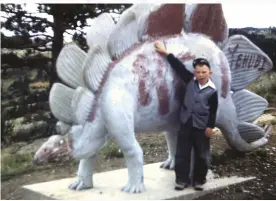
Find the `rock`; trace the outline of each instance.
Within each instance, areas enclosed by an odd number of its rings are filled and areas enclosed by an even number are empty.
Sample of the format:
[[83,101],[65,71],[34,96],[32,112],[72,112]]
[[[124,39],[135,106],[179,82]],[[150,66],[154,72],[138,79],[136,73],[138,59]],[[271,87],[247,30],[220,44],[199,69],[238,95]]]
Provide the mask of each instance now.
[[[276,124],[273,122],[276,122],[276,116],[271,114],[264,114],[262,115],[253,122],[253,123],[258,125],[269,124],[267,125],[273,124],[271,125]],[[213,130],[213,135],[222,135],[222,134],[219,128],[215,127]],[[276,108],[274,108],[275,109],[276,111]],[[270,109],[271,111],[271,108]]]
[[18,117],[20,118],[11,119],[13,120],[8,120],[7,123],[10,123],[14,125],[14,127],[18,127],[19,126],[23,123],[24,119],[24,117]]
[[276,108],[274,107],[269,107],[265,110],[266,114],[267,112],[272,113],[276,113]]
[[[34,122],[20,125],[15,125],[13,131],[12,137],[18,139],[23,139],[28,140],[29,137],[34,135],[34,132],[36,132],[40,135],[43,135],[44,132],[47,128],[47,123],[44,121],[38,121]],[[39,133],[40,132],[42,133]]]
[[219,130],[216,126],[213,130],[213,135],[222,135],[221,130],[220,132],[220,128]]
[[43,139],[38,139],[36,140],[32,143],[24,146],[20,148],[21,149],[17,152],[20,154],[33,153],[37,151],[43,143],[47,141],[49,139],[47,138],[41,138]]
[[10,147],[5,148],[5,152],[13,154],[20,150],[21,148],[22,147],[28,145],[28,143],[26,142],[20,142],[12,144]]
[[268,114],[264,114],[262,115],[252,123],[260,125],[259,124],[261,125],[264,124],[271,124],[276,121],[276,117],[274,115]]

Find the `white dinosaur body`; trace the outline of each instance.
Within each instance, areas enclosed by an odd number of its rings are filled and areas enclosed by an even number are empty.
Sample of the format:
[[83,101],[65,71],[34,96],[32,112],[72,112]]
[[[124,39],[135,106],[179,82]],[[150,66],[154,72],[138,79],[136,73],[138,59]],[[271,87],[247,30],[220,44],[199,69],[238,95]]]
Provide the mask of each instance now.
[[[195,57],[202,53],[201,50],[196,56],[196,52],[188,52],[188,50],[192,50],[193,43],[196,41],[203,40],[208,43],[212,42],[206,37],[192,34],[190,35],[175,36],[172,38],[166,37],[155,39],[140,45],[129,53],[128,55],[120,59],[121,61],[114,65],[114,67],[111,71],[108,79],[105,84],[102,93],[103,98],[106,93],[112,93],[110,100],[106,100],[107,104],[118,101],[118,107],[123,107],[126,111],[134,113],[134,124],[135,132],[158,132],[166,130],[171,127],[175,128],[179,125],[180,99],[178,95],[184,88],[180,88],[181,81],[167,61],[166,58],[154,51],[154,43],[158,41],[165,42],[168,49],[172,51],[175,55],[182,56],[192,54],[194,56],[186,57],[183,61],[191,71],[192,69],[192,62]],[[128,105],[121,105],[121,100],[127,93],[132,99],[128,101]],[[208,56],[215,55],[214,52],[221,52],[217,47],[216,51],[213,50],[208,52]],[[214,73],[214,76],[220,76],[220,73]],[[220,83],[220,78],[217,82],[218,86]],[[213,69],[216,71],[220,69]]]
[[[263,145],[267,142],[265,131],[249,122],[260,115],[267,105],[266,100],[243,89],[253,80],[271,68],[272,64],[268,57],[244,37],[236,36],[228,39],[221,49],[209,38],[200,34],[180,34],[180,28],[173,33],[149,38],[142,34],[146,29],[150,37],[151,28],[141,29],[140,25],[148,24],[143,20],[155,16],[156,12],[146,8],[146,14],[141,14],[140,20],[135,20],[135,9],[129,9],[116,26],[109,37],[101,36],[104,42],[95,41],[96,46],[91,45],[87,55],[75,45],[70,45],[64,48],[60,54],[57,64],[57,70],[60,76],[72,89],[61,84],[54,84],[50,93],[50,104],[52,112],[56,118],[60,120],[60,130],[67,131],[69,125],[73,125],[68,135],[69,140],[68,144],[70,153],[75,159],[81,159],[78,172],[78,178],[69,188],[79,190],[93,187],[92,177],[95,157],[106,141],[109,135],[113,137],[123,152],[128,167],[129,179],[123,190],[132,193],[144,191],[143,170],[143,152],[135,137],[135,133],[146,132],[146,133],[165,132],[169,154],[168,158],[161,166],[170,169],[174,168],[174,158],[176,147],[177,134],[180,123],[179,115],[181,103],[180,95],[183,90],[183,86],[181,81],[164,57],[155,52],[153,44],[158,41],[164,43],[166,48],[183,62],[188,69],[192,72],[192,60],[198,57],[206,57],[211,65],[213,73],[211,78],[218,89],[219,105],[216,124],[223,132],[230,146],[241,151],[249,151]],[[177,6],[168,5],[160,8],[157,12],[169,14],[162,9],[176,9],[180,16],[183,16],[182,10]],[[35,156],[36,161],[40,162],[44,158],[42,150],[38,150]],[[142,6],[138,6],[137,12],[143,12]],[[244,56],[249,48],[252,55]],[[119,33],[130,38],[120,38]],[[241,78],[246,74],[248,81]],[[148,38],[139,42],[139,38]],[[93,37],[88,40],[93,42]],[[259,107],[254,107],[255,102]],[[52,145],[52,140],[47,143]],[[244,111],[244,107],[249,112]],[[250,67],[251,63],[254,67]]]

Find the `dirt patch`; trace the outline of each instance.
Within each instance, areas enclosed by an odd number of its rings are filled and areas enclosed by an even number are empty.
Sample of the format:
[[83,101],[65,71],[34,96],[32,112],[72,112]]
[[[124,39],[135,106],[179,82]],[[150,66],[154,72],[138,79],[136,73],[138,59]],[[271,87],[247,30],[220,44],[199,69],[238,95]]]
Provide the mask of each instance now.
[[[26,171],[20,174],[15,175],[11,175],[8,180],[2,181],[1,194],[1,199],[14,199],[18,200],[23,199],[23,190],[19,188],[24,185],[31,184],[65,178],[72,177],[76,177],[76,173],[78,165],[77,161],[73,161],[60,164],[55,164],[47,165],[45,169],[27,172]],[[144,162],[145,164],[163,161],[167,158],[167,151],[165,138],[163,134],[138,134],[137,138],[144,151]],[[108,171],[123,168],[125,168],[125,161],[119,153],[118,155],[118,147],[112,143],[108,145],[108,149],[103,149],[97,160],[97,164],[95,170],[96,173]]]
[[[250,153],[243,154],[239,154],[230,149],[222,135],[216,134],[212,139],[212,165],[211,169],[220,176],[230,176],[234,175],[243,176],[254,176],[257,178],[252,181],[238,185],[232,186],[226,189],[198,198],[201,199],[221,199],[275,199],[276,197],[276,145],[276,128],[274,125],[273,133],[270,137],[269,142],[266,146]],[[76,176],[77,166],[77,162],[73,161],[69,163],[59,164],[54,164],[46,169],[27,173],[15,176],[7,181],[3,181],[1,191],[2,199],[23,199],[21,186],[35,183]],[[145,164],[163,161],[167,158],[167,151],[165,137],[161,134],[141,134],[136,136],[144,151],[144,158]],[[123,157],[115,158],[107,158],[100,155],[97,162],[96,172],[102,172],[126,167]]]
[[212,168],[214,172],[222,176],[231,176],[236,175],[245,177],[248,176],[254,176],[257,178],[251,181],[242,184],[236,185],[214,193],[202,197],[199,199],[205,199],[220,200],[229,199],[227,200],[236,199],[276,199],[276,132],[276,128],[274,125],[274,131],[272,135],[269,140],[269,142],[266,146],[255,151],[250,153],[243,154],[239,154],[229,149],[225,150],[222,155],[217,155],[213,156]]

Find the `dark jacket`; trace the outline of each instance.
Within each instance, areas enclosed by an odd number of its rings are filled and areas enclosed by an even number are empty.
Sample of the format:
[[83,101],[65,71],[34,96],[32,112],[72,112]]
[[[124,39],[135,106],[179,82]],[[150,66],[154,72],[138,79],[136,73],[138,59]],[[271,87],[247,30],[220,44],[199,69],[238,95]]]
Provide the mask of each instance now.
[[194,79],[194,75],[189,71],[188,71],[183,63],[172,54],[169,54],[167,57],[168,61],[172,67],[182,79],[186,85],[186,89],[184,99],[181,106],[181,112],[180,116],[182,123],[186,123],[189,118],[192,117],[193,127],[201,129],[205,129],[206,127],[213,128],[215,127],[216,116],[218,105],[218,94],[214,85],[211,81],[209,86],[200,90],[198,80]]

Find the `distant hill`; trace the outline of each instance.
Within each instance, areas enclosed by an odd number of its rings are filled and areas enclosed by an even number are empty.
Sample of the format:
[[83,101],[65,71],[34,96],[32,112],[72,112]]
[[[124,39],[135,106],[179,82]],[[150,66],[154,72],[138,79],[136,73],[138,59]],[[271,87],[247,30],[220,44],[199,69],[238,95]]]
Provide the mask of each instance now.
[[232,35],[236,33],[245,34],[245,35],[249,34],[254,35],[258,35],[265,36],[265,38],[276,38],[276,27],[264,28],[244,27],[246,28],[230,28],[229,31],[229,35]]

